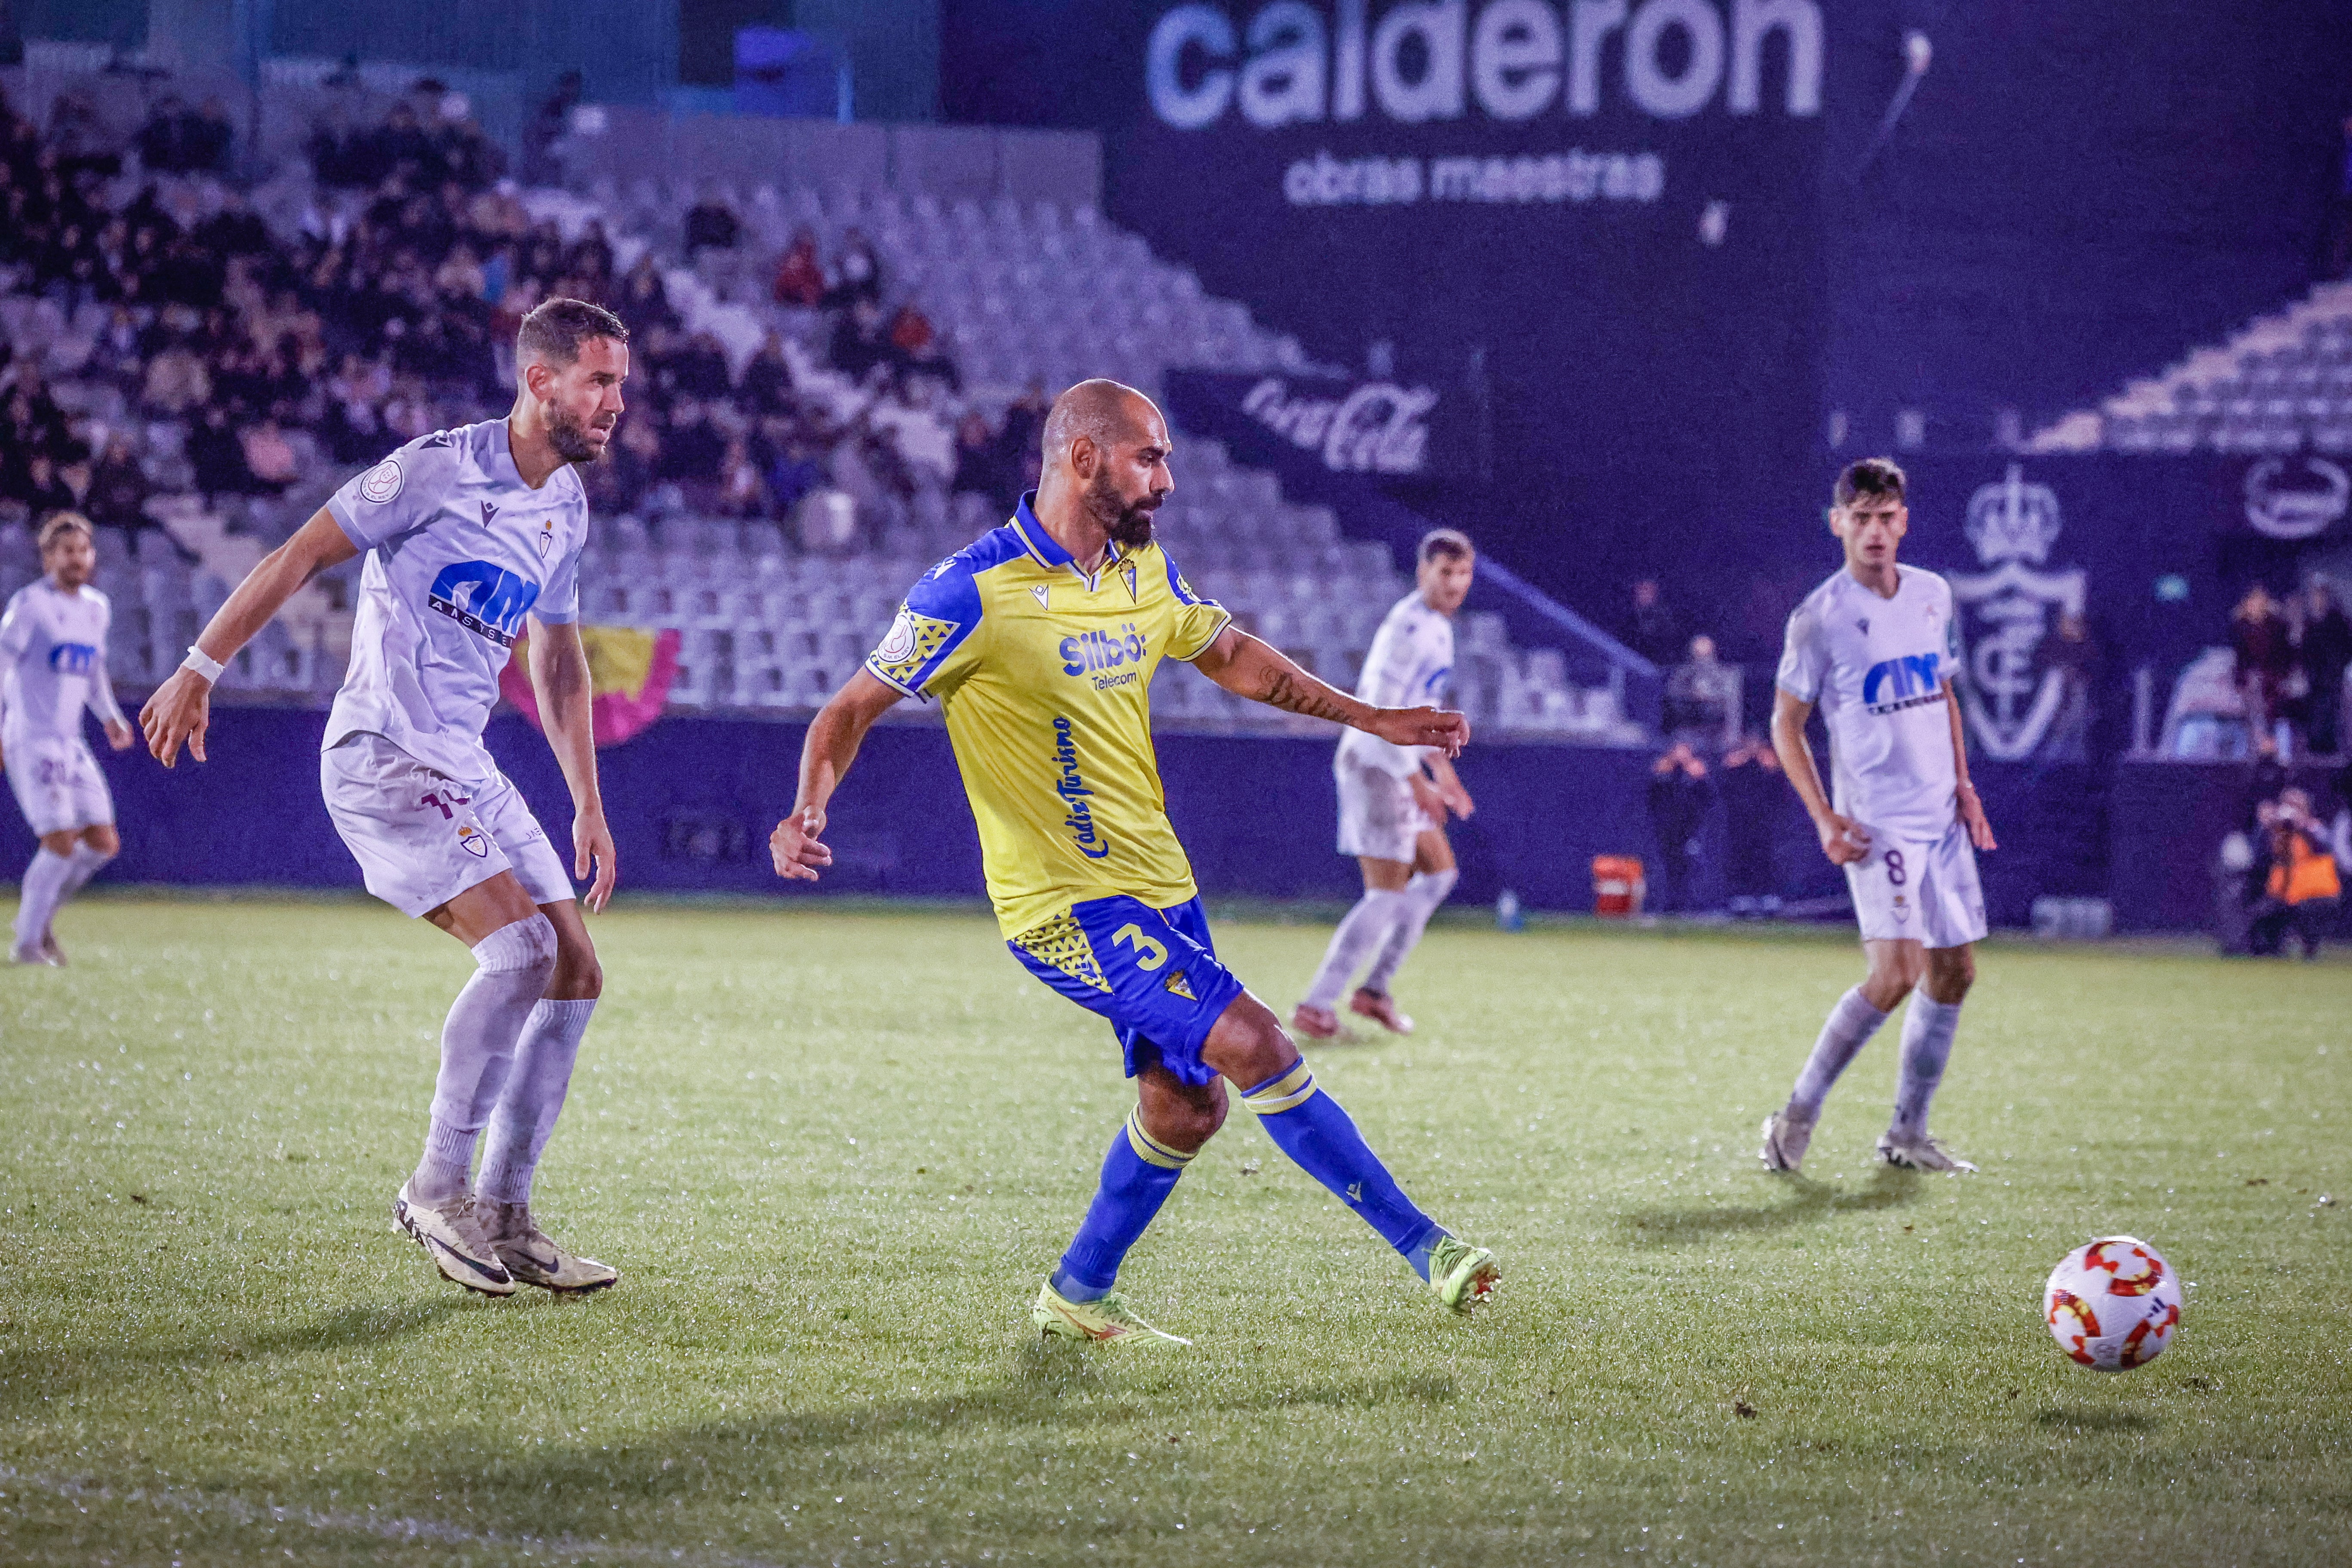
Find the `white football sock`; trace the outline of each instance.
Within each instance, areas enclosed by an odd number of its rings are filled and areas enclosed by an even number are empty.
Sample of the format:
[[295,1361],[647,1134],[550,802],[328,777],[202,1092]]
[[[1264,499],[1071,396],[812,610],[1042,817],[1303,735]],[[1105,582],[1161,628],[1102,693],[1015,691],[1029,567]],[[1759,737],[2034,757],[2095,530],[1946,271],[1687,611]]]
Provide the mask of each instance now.
[[1786,1110],[1790,1118],[1810,1123],[1817,1119],[1825,1098],[1841,1073],[1889,1016],[1870,1005],[1857,986],[1845,993],[1832,1008],[1798,1079]]
[[1406,893],[1402,890],[1368,889],[1338,927],[1305,999],[1305,1005],[1330,1010],[1358,967],[1379,951],[1407,910]]
[[553,926],[543,914],[536,913],[491,932],[472,949],[478,968],[449,1009],[442,1037],[442,1052],[425,1149],[410,1184],[411,1195],[422,1202],[439,1203],[467,1189],[476,1141],[503,1090],[524,1026],[555,972],[558,944]]
[[1928,997],[1922,989],[1915,988],[1910,998],[1902,1037],[1901,1066],[1891,1131],[1899,1139],[1915,1140],[1926,1133],[1930,1105],[1948,1061],[1961,1010],[1960,1004],[1942,1004]]
[[596,1005],[594,999],[541,1000],[533,1008],[518,1047],[514,1065],[498,1104],[485,1147],[478,1191],[488,1202],[528,1204],[534,1172],[565,1100],[579,1047]]
[[1385,994],[1396,972],[1420,941],[1434,910],[1445,901],[1458,879],[1458,869],[1450,868],[1444,871],[1415,873],[1403,891],[1407,911],[1391,932],[1362,983],[1365,989]]
[[100,851],[84,842],[76,846],[69,858],[70,869],[59,904],[77,894],[95,874],[115,857],[112,853]]
[[14,926],[16,950],[20,952],[37,949],[55,910],[63,899],[71,869],[70,860],[44,847],[38,850],[23,876],[19,911]]

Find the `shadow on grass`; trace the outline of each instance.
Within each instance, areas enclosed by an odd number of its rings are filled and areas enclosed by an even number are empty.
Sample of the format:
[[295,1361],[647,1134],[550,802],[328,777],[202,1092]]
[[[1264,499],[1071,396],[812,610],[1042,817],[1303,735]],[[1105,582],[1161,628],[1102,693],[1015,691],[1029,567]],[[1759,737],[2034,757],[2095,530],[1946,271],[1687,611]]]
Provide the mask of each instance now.
[[0,1409],[13,1409],[81,1385],[117,1386],[229,1363],[356,1348],[389,1342],[425,1331],[451,1311],[467,1310],[467,1300],[436,1298],[392,1305],[350,1308],[320,1317],[263,1326],[245,1333],[211,1332],[168,1340],[135,1341],[100,1349],[58,1351],[18,1343],[0,1352]]
[[[819,1409],[778,1408],[736,1419],[677,1427],[607,1447],[540,1449],[526,1456],[452,1454],[417,1484],[440,1500],[463,1500],[509,1527],[555,1534],[610,1529],[615,1505],[625,1512],[688,1497],[765,1496],[793,1501],[867,1480],[888,1455],[968,1451],[975,1441],[1001,1447],[1010,1434],[1073,1435],[1105,1426],[1142,1428],[1180,1453],[1191,1421],[1208,1411],[1277,1411],[1297,1406],[1360,1410],[1400,1405],[1443,1405],[1457,1397],[1455,1380],[1445,1373],[1319,1377],[1309,1368],[1264,1389],[1197,1404],[1197,1384],[1165,1387],[1152,1368],[1188,1352],[1110,1352],[1056,1342],[1024,1345],[1009,1356],[996,1378],[954,1394],[834,1404]],[[365,1475],[348,1478],[357,1496],[373,1482]]]
[[1921,1190],[1921,1177],[1917,1172],[1881,1166],[1860,1190],[1851,1191],[1801,1176],[1776,1178],[1786,1193],[1779,1201],[1755,1205],[1662,1205],[1622,1212],[1616,1220],[1627,1241],[1638,1246],[1671,1246],[1729,1234],[1776,1230],[1832,1218],[1840,1215],[1891,1209],[1912,1202]]
[[2033,1423],[2045,1428],[2082,1431],[2141,1431],[2154,1429],[2160,1423],[2144,1411],[2121,1409],[2072,1409],[2053,1406],[2039,1410],[2032,1416]]

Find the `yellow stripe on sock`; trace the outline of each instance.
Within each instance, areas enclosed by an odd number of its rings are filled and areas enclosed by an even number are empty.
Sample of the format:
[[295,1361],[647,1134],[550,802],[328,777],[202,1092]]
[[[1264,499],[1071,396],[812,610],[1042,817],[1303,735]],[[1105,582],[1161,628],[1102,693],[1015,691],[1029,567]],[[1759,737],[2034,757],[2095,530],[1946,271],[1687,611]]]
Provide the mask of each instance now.
[[1273,1114],[1291,1109],[1312,1096],[1317,1090],[1309,1068],[1302,1060],[1290,1071],[1273,1082],[1264,1085],[1244,1096],[1241,1102],[1245,1109],[1258,1115]]
[[1151,1137],[1140,1125],[1139,1113],[1131,1112],[1126,1123],[1126,1131],[1133,1152],[1146,1163],[1163,1168],[1182,1170],[1195,1156],[1179,1151]]

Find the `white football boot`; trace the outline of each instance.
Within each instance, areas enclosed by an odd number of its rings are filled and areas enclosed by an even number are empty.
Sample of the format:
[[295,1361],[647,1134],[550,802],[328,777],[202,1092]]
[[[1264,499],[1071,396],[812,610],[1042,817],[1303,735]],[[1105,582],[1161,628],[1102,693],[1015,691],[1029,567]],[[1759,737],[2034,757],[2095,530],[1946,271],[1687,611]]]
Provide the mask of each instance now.
[[1877,1140],[1876,1150],[1879,1158],[1889,1165],[1898,1168],[1954,1173],[1975,1173],[1979,1170],[1976,1164],[1954,1155],[1931,1136],[1922,1133],[1914,1138],[1900,1138],[1891,1130]]
[[517,1290],[517,1283],[484,1236],[477,1216],[473,1194],[469,1191],[436,1205],[413,1199],[404,1183],[392,1207],[395,1226],[417,1241],[444,1278],[469,1290],[490,1296],[509,1296]]
[[1763,1123],[1760,1157],[1767,1170],[1771,1172],[1794,1173],[1799,1172],[1814,1129],[1814,1122],[1793,1118],[1784,1110],[1769,1115]]
[[618,1269],[599,1261],[570,1253],[536,1226],[527,1204],[505,1204],[491,1202],[479,1205],[484,1234],[495,1254],[514,1279],[558,1293],[583,1293],[610,1287],[618,1280]]

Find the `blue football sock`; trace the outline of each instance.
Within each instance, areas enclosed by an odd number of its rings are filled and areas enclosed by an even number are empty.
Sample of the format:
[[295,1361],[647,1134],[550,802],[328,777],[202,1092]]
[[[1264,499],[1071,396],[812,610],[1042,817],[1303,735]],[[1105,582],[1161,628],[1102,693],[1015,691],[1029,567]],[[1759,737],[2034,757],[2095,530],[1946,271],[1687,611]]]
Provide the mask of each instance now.
[[1288,1157],[1338,1195],[1426,1277],[1426,1249],[1440,1228],[1408,1198],[1365,1142],[1346,1111],[1328,1095],[1319,1091],[1307,1065],[1302,1061],[1285,1073],[1244,1093],[1241,1103],[1257,1115],[1265,1131]]
[[1076,1235],[1050,1279],[1053,1289],[1068,1301],[1097,1300],[1112,1288],[1123,1258],[1158,1213],[1193,1156],[1153,1139],[1141,1126],[1139,1112],[1131,1114],[1106,1155],[1098,1190]]

